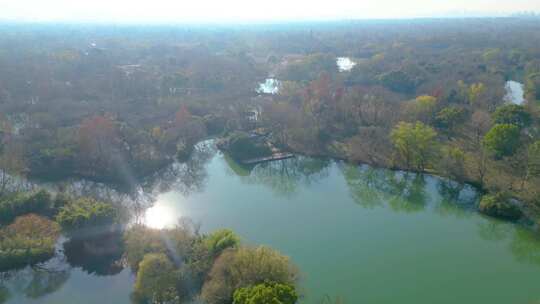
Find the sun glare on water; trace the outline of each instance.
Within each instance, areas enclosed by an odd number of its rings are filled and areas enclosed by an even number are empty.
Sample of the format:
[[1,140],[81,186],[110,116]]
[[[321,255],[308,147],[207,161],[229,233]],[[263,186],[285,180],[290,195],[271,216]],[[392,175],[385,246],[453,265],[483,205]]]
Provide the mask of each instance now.
[[173,227],[177,223],[178,219],[178,215],[176,211],[167,204],[158,200],[153,207],[146,210],[145,215],[145,220],[144,222],[146,226],[157,229],[161,229]]

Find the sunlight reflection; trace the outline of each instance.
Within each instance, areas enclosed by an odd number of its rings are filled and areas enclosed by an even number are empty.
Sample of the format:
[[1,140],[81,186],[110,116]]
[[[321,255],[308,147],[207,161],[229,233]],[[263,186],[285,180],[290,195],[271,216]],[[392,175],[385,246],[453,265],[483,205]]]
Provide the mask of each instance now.
[[147,209],[145,213],[145,218],[144,222],[146,226],[157,229],[160,229],[172,227],[177,223],[178,219],[178,210],[174,210],[168,202],[161,200],[157,200],[153,207]]

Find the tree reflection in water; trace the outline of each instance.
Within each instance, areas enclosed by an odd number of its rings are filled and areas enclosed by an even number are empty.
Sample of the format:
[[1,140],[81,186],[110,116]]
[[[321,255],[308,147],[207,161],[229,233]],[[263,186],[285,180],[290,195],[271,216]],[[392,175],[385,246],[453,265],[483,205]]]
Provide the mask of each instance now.
[[351,196],[356,203],[366,208],[371,208],[383,206],[387,206],[396,211],[409,212],[413,212],[423,210],[429,197],[429,193],[426,190],[426,181],[424,176],[420,174],[374,168],[366,165],[360,166],[351,165],[351,164],[340,163],[340,169],[348,185]]
[[540,266],[540,236],[536,233],[531,232],[529,229],[518,227],[514,232],[512,240],[510,244],[511,250],[518,261],[525,262],[533,264]]
[[72,180],[59,183],[44,183],[39,185],[55,192],[62,192],[71,196],[78,197],[84,196],[88,197],[92,197],[99,200],[111,202],[120,207],[120,210],[124,211],[123,218],[125,222],[140,222],[146,209],[152,206],[155,201],[158,194],[172,190],[178,191],[187,196],[195,192],[203,191],[208,175],[206,169],[206,165],[209,161],[217,152],[213,140],[210,140],[197,143],[189,160],[184,163],[176,162],[153,175],[138,183],[132,183],[128,186],[118,186],[87,180]]
[[424,210],[428,204],[440,214],[445,215],[466,216],[471,213],[466,210],[475,206],[478,199],[478,193],[472,186],[460,184],[449,180],[429,175],[371,167],[366,165],[358,166],[340,162],[339,167],[346,181],[351,196],[354,201],[365,208],[388,207],[395,211],[408,212],[414,212]]
[[473,211],[479,200],[480,196],[480,192],[476,190],[473,186],[468,185],[442,178],[436,178],[437,182],[437,194],[441,196],[441,201],[436,205],[435,209],[438,214],[442,216],[452,216],[459,218],[471,217],[473,215]]
[[0,302],[9,300],[13,295],[21,295],[27,298],[35,299],[56,292],[69,280],[71,267],[66,263],[65,258],[62,254],[57,254],[54,258],[44,263],[27,267],[21,270],[16,270],[0,273]]
[[195,147],[189,159],[184,163],[174,163],[152,177],[146,182],[144,188],[150,190],[154,195],[172,190],[177,191],[187,196],[193,193],[203,191],[208,177],[206,166],[208,163],[217,152],[213,139],[198,143]]
[[122,271],[123,267],[121,261],[124,250],[122,235],[122,231],[118,228],[113,230],[82,238],[72,238],[63,244],[64,248],[64,253],[69,264],[73,267],[79,267],[84,271],[90,274],[101,276],[110,275],[114,275]]
[[502,241],[508,238],[512,235],[512,231],[516,228],[507,223],[502,221],[485,217],[485,219],[481,221],[478,225],[479,236],[484,240],[493,241],[498,241],[496,242]]
[[225,161],[229,166],[229,173],[239,176],[241,181],[247,184],[253,184],[266,186],[278,195],[288,197],[294,195],[301,185],[310,185],[319,181],[327,177],[329,173],[330,160],[322,159],[318,159],[300,156],[283,160],[262,163],[251,167],[243,166],[237,163],[229,157],[225,155]]
[[60,290],[69,279],[72,271],[76,268],[80,268],[83,272],[95,276],[112,276],[118,274],[125,268],[121,260],[124,252],[122,235],[122,231],[117,229],[102,233],[69,239],[62,238],[58,243],[55,256],[46,262],[16,270],[0,273],[0,304],[12,299],[24,304],[24,299],[37,299]]
[[484,240],[498,242],[507,241],[509,248],[513,255],[519,262],[528,263],[540,266],[540,235],[529,226],[506,222],[502,220],[486,217],[478,224],[479,234]]
[[0,285],[0,303],[4,303],[8,301],[11,297],[11,293],[10,293],[9,289],[2,285]]

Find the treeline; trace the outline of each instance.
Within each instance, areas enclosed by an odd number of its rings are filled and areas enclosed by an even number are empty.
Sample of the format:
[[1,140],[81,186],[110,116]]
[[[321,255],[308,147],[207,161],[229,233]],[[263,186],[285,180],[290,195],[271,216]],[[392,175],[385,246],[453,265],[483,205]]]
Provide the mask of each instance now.
[[[125,261],[137,277],[131,297],[133,303],[183,303],[200,297],[208,304],[246,304],[256,302],[268,303],[275,300],[285,304],[295,304],[300,296],[296,286],[298,282],[298,271],[288,258],[271,248],[242,246],[239,237],[231,231],[226,229],[207,234],[200,233],[199,228],[188,220],[180,221],[175,227],[157,230],[136,223],[123,230],[122,207],[117,204],[99,201],[87,197],[73,198],[60,193],[55,195],[42,190],[36,192],[14,193],[3,197],[0,201],[0,271],[15,270],[45,262],[56,255],[65,254],[70,265],[79,266],[85,271],[99,275],[106,275],[119,272],[123,268],[121,260]],[[69,239],[63,243],[63,253],[58,253],[56,249],[60,233]],[[5,296],[9,297],[9,289]]]
[[[73,176],[132,184],[176,159],[187,160],[193,144],[205,136],[263,127],[272,134],[272,141],[279,147],[305,154],[326,155],[388,167],[430,172],[473,183],[491,193],[501,193],[535,206],[538,200],[536,165],[536,143],[538,139],[538,102],[540,95],[540,27],[534,18],[494,18],[489,19],[350,22],[222,28],[120,27],[3,25],[0,39],[0,122],[1,149],[0,166],[5,174],[63,178]],[[505,83],[508,79],[524,83],[527,103],[510,107],[505,97]],[[257,83],[269,76],[279,79],[279,95],[257,94]],[[337,56],[348,56],[356,65],[349,71],[340,71],[336,65]]]
[[[515,198],[527,203],[528,210],[535,210],[540,203],[539,188],[540,143],[539,139],[538,101],[529,99],[525,105],[511,104],[500,90],[505,84],[504,79],[486,70],[478,73],[479,78],[487,81],[469,82],[459,80],[454,83],[442,83],[440,87],[433,90],[425,91],[414,85],[414,81],[404,81],[405,73],[392,71],[393,75],[384,74],[375,77],[381,82],[377,83],[349,86],[345,77],[333,71],[322,71],[316,79],[307,82],[285,81],[279,96],[274,97],[274,102],[265,104],[263,110],[263,126],[273,131],[275,141],[284,147],[302,153],[317,155],[329,155],[358,162],[363,162],[386,167],[434,173],[459,181],[472,183],[492,194],[505,193],[500,197]],[[349,73],[349,77],[355,73],[356,67]],[[435,74],[430,82],[438,81]],[[443,71],[447,75],[453,71]]]
[[98,201],[90,198],[73,198],[62,194],[52,195],[44,190],[29,192],[15,192],[4,194],[0,200],[0,271],[22,268],[49,260],[55,255],[56,244],[61,232],[68,237],[74,237],[89,230],[95,231],[99,230],[104,231],[109,230],[116,223],[120,222],[121,214],[120,209],[110,203]]

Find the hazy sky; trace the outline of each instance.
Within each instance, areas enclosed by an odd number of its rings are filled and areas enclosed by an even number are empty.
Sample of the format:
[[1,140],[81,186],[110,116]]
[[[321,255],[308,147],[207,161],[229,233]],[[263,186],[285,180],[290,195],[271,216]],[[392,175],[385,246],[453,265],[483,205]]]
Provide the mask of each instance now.
[[403,18],[448,15],[465,11],[473,15],[496,15],[527,11],[540,12],[540,0],[510,0],[506,1],[492,0],[324,0],[270,0],[266,1],[252,0],[92,0],[0,0],[0,19],[18,19],[34,21],[79,21],[132,22],[226,22],[273,21],[315,19],[356,18]]

